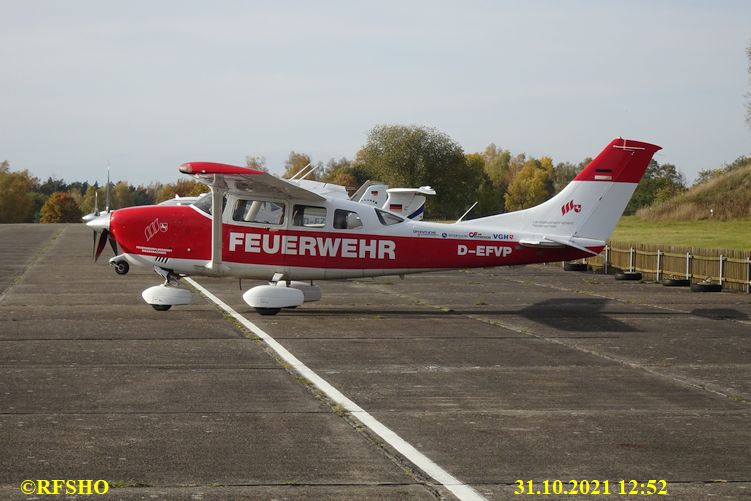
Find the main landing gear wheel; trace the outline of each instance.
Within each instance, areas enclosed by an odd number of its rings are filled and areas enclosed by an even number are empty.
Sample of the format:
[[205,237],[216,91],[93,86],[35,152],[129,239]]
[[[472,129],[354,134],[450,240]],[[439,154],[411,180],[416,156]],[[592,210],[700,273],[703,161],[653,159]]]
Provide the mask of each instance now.
[[172,305],[166,304],[152,304],[151,306],[157,311],[166,311],[170,309]]
[[124,275],[128,273],[129,271],[129,266],[128,262],[124,260],[121,260],[114,263],[113,262],[113,267],[116,273],[120,275]]
[[255,309],[258,314],[266,316],[275,315],[281,311],[281,308],[273,308],[255,307]]
[[639,272],[619,272],[614,275],[615,280],[622,281],[637,281],[642,280],[642,274]]

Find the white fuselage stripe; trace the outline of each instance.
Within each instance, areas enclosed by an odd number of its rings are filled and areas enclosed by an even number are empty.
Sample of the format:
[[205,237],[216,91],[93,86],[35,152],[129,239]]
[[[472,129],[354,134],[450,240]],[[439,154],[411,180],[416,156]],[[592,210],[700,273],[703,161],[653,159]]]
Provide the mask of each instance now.
[[486,499],[471,487],[461,482],[411,445],[347,397],[299,360],[271,336],[236,311],[190,277],[183,278],[205,296],[260,338],[299,374],[307,379],[335,403],[340,405],[358,420],[426,474],[438,482],[460,499],[465,500],[481,500]]

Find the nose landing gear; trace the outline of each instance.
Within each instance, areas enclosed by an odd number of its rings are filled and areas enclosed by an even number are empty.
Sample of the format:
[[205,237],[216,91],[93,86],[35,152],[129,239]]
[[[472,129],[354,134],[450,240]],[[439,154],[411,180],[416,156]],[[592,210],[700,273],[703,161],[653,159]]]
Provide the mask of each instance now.
[[109,262],[110,266],[112,266],[115,272],[119,275],[126,275],[129,271],[129,264],[126,259],[121,254],[110,259]]

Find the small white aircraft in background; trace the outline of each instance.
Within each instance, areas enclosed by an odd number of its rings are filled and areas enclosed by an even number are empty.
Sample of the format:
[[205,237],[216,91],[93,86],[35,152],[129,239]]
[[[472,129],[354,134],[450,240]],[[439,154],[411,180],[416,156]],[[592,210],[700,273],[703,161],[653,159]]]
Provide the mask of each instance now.
[[144,290],[141,297],[158,311],[192,302],[192,292],[178,286],[181,276],[226,276],[267,280],[271,284],[255,286],[243,294],[244,301],[265,316],[321,298],[321,290],[311,281],[396,275],[439,270],[565,261],[598,254],[606,243],[659,145],[619,138],[615,139],[556,196],[533,208],[450,224],[432,223],[405,218],[404,203],[400,214],[395,213],[397,196],[423,197],[431,191],[427,186],[409,191],[391,191],[383,204],[374,196],[370,200],[363,191],[356,200],[350,200],[339,188],[310,181],[283,180],[261,171],[210,162],[184,163],[179,170],[207,184],[212,190],[191,205],[130,207],[102,215],[86,224],[102,233],[94,256],[100,254],[111,235],[123,252],[110,260],[118,273],[126,273],[130,265],[153,267],[166,281]]

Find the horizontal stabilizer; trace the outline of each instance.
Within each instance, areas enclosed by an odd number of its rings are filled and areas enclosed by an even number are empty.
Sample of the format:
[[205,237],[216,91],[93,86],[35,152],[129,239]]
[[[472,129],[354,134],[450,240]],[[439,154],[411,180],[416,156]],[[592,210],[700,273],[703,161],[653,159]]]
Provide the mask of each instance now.
[[590,249],[591,247],[600,248],[605,246],[606,242],[598,240],[579,238],[573,238],[549,235],[543,236],[538,239],[524,239],[519,242],[523,247],[544,248],[551,248],[570,247],[595,255],[599,254]]

